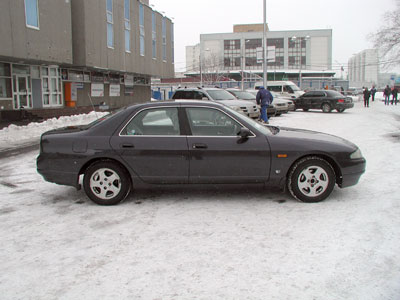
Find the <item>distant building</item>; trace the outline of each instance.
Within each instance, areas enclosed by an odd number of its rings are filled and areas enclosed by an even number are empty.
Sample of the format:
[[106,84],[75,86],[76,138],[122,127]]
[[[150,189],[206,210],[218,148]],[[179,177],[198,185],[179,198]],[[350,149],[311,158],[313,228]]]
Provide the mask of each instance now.
[[54,1],[24,0],[1,0],[0,7],[0,110],[35,109],[51,109],[69,106],[81,107],[102,104],[112,108],[124,106],[128,104],[149,101],[151,96],[150,81],[151,77],[172,77],[174,73],[174,51],[173,24],[170,19],[151,8],[148,0],[76,0]]
[[348,64],[348,77],[350,86],[359,87],[376,85],[377,86],[381,85],[379,79],[379,57],[377,49],[367,49],[355,54],[349,59]]
[[193,46],[186,46],[186,71],[189,72],[199,72],[199,68],[200,64],[199,62],[200,58],[200,44],[197,44]]
[[[331,77],[336,73],[332,71],[332,30],[327,28],[322,30],[267,31],[268,61],[267,71],[269,80],[291,80],[300,83],[302,77]],[[228,33],[200,34],[199,56],[188,57],[187,51],[187,66],[194,66],[186,71],[188,76],[199,76],[199,67],[194,67],[202,65],[202,73],[222,73],[236,80],[241,80],[242,76],[250,78],[254,75],[263,76],[262,53],[263,24],[243,24],[234,26],[234,32]]]

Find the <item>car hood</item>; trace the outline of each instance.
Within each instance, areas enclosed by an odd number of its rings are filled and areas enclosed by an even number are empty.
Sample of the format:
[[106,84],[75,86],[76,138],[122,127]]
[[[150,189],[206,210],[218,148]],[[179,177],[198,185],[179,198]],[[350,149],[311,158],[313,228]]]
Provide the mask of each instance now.
[[[292,140],[298,148],[305,149],[311,146],[314,148],[319,145],[323,148],[320,149],[323,150],[324,146],[330,146],[335,145],[341,148],[345,147],[350,151],[354,151],[359,148],[353,143],[343,138],[333,135],[309,130],[293,128],[285,127],[275,127],[275,130],[271,130],[277,138]],[[334,150],[335,147],[329,149]]]
[[219,103],[221,103],[227,106],[237,106],[241,107],[245,106],[245,107],[249,106],[253,106],[256,105],[256,102],[252,100],[241,100],[237,99],[239,100],[215,100]]

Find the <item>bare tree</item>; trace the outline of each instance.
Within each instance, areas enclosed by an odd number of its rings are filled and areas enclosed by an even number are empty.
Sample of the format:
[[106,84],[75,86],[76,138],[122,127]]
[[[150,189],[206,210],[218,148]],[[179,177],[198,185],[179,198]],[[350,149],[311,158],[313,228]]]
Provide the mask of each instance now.
[[396,0],[396,6],[394,10],[386,12],[383,17],[384,25],[380,29],[375,32],[368,35],[368,38],[373,42],[374,48],[379,49],[381,62],[381,67],[385,69],[395,66],[400,64],[400,0]]

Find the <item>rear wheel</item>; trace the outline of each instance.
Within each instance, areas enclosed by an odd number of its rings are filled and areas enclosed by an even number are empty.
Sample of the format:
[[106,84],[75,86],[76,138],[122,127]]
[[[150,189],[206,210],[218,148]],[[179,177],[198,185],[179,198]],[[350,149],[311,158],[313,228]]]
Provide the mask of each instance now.
[[303,108],[304,113],[305,112],[309,111],[309,109],[307,108]]
[[109,161],[99,161],[91,165],[86,171],[84,175],[84,190],[88,197],[94,202],[100,205],[114,205],[119,203],[126,198],[130,190],[131,184],[128,176],[125,170],[116,163]]
[[313,203],[314,202],[319,202],[327,198],[331,193],[335,184],[335,174],[331,165],[325,160],[314,156],[306,157],[296,162],[289,173],[287,184],[289,190],[293,197],[303,202]]
[[337,112],[341,113],[345,111],[345,109],[343,108],[337,108],[337,110],[336,108]]
[[324,103],[322,106],[322,111],[325,113],[330,113],[332,109],[330,105],[328,103]]

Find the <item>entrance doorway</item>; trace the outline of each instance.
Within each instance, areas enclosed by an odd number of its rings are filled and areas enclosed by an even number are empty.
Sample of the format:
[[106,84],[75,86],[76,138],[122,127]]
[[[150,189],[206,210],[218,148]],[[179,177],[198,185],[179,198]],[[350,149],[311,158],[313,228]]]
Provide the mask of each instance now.
[[14,102],[13,100],[14,109],[27,108],[32,108],[32,93],[30,76],[28,75],[24,75],[18,74],[13,76]]

